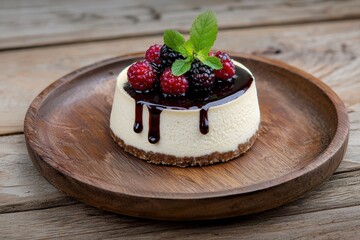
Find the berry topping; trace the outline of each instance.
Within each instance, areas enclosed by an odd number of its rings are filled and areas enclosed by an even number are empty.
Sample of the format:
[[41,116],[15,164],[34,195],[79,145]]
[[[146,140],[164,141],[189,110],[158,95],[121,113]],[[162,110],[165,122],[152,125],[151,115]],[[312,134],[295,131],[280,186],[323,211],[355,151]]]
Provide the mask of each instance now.
[[173,30],[165,30],[163,36],[164,44],[155,44],[149,47],[145,54],[145,60],[137,62],[128,69],[128,80],[132,88],[138,92],[147,92],[154,89],[153,93],[161,90],[160,94],[175,96],[183,96],[188,91],[189,97],[196,96],[206,96],[211,95],[212,89],[234,78],[235,72],[235,66],[228,54],[224,52],[209,52],[215,41],[218,32],[217,20],[214,11],[206,11],[195,18],[190,30],[190,37],[187,41],[184,35],[177,31]]
[[145,61],[140,61],[136,62],[130,66],[127,72],[128,80],[128,81],[133,88],[134,90],[143,92],[146,91],[151,90],[154,86],[156,82],[156,78],[152,67],[149,62]]
[[160,56],[161,62],[164,67],[171,67],[174,62],[179,59],[184,59],[182,55],[180,53],[176,52],[172,49],[166,45],[164,45],[161,47]]
[[223,80],[227,80],[231,78],[235,75],[235,66],[230,57],[227,53],[219,51],[217,52],[208,54],[211,56],[215,56],[220,59],[221,63],[223,67],[222,68],[218,70],[214,70],[214,75],[215,73],[216,78]]
[[215,76],[211,68],[196,60],[191,64],[191,68],[187,74],[189,78],[191,85],[198,89],[204,88],[208,88],[212,86],[215,80]]
[[163,73],[160,79],[160,84],[163,94],[173,96],[184,96],[188,89],[189,85],[188,81],[184,75],[178,76],[174,76],[172,73],[170,68],[167,68]]
[[150,46],[148,50],[147,50],[145,54],[145,58],[148,62],[156,64],[160,64],[161,60],[160,59],[160,50],[162,46],[163,45],[156,44],[151,46]]
[[164,66],[161,63],[157,64],[154,62],[152,62],[151,65],[153,68],[154,73],[156,74],[157,78],[160,78],[161,75],[164,70]]

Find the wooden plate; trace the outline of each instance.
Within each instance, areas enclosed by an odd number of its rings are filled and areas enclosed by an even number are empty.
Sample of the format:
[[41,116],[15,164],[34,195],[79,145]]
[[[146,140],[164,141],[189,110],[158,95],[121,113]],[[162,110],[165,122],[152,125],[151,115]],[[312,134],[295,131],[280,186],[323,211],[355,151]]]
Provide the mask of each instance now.
[[102,209],[133,216],[158,219],[185,220],[224,218],[258,212],[279,206],[296,199],[328,178],[336,169],[342,160],[347,145],[349,130],[349,122],[345,106],[332,90],[319,80],[300,70],[283,63],[258,57],[237,54],[233,53],[232,57],[246,65],[254,74],[256,78],[262,119],[260,135],[255,144],[246,154],[232,161],[205,167],[183,168],[160,166],[147,163],[123,151],[112,139],[109,133],[109,117],[111,109],[116,76],[126,66],[138,59],[140,55],[125,56],[103,61],[78,70],[58,80],[43,91],[32,103],[25,117],[25,135],[29,153],[36,168],[49,182],[67,194],[81,201]]

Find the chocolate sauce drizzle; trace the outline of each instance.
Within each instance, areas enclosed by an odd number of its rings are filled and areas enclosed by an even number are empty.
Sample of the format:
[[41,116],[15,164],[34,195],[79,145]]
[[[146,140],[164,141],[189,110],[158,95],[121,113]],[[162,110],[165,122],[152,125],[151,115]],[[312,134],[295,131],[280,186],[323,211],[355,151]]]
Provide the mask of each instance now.
[[142,115],[143,109],[143,103],[137,101],[135,107],[135,120],[133,128],[135,133],[141,133],[143,129]]
[[208,108],[201,108],[200,112],[199,123],[199,128],[201,133],[203,134],[207,134],[209,131],[208,113]]
[[207,134],[209,131],[208,111],[210,107],[224,104],[235,99],[244,94],[251,85],[253,81],[253,77],[245,70],[236,66],[236,73],[234,77],[228,81],[216,81],[214,86],[210,91],[202,92],[189,91],[185,97],[164,97],[157,86],[153,91],[146,93],[139,93],[132,89],[128,82],[124,84],[124,89],[135,101],[135,113],[134,132],[139,133],[143,131],[143,106],[148,107],[149,117],[149,122],[148,141],[153,144],[157,143],[160,139],[160,118],[161,112],[165,109],[181,110],[200,109],[199,124],[199,129],[202,134]]
[[153,144],[157,143],[160,139],[160,115],[162,111],[162,108],[158,108],[157,106],[151,105],[149,107],[148,105],[149,117],[149,124],[148,141]]

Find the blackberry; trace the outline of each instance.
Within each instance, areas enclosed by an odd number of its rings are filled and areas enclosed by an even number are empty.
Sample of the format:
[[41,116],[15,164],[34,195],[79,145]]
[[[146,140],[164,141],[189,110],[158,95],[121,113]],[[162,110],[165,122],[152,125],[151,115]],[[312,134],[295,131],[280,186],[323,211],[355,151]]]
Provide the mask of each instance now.
[[215,76],[211,68],[210,67],[203,64],[200,61],[196,60],[192,63],[191,68],[187,74],[188,77],[191,85],[196,89],[205,90],[210,89],[213,84],[215,80]]
[[151,65],[153,68],[153,70],[157,77],[158,77],[159,79],[162,74],[164,70],[164,66],[160,63],[152,62]]
[[160,55],[161,62],[164,68],[171,67],[173,63],[174,62],[179,59],[184,59],[184,58],[180,53],[176,52],[166,45],[161,46]]

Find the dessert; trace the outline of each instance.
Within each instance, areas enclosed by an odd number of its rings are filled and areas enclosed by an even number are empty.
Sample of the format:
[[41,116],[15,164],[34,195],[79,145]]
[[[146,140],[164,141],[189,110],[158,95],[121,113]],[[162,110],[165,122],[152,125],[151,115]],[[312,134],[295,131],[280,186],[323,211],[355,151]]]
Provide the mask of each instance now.
[[110,122],[111,134],[115,141],[128,152],[140,158],[152,163],[185,167],[197,165],[201,166],[230,160],[247,151],[255,143],[260,123],[260,114],[254,75],[243,65],[231,59],[227,53],[219,51],[211,53],[210,49],[215,41],[217,33],[216,17],[211,10],[201,14],[195,19],[190,32],[190,39],[186,41],[180,33],[172,30],[165,30],[164,35],[164,45],[155,44],[148,49],[145,54],[145,60],[138,61],[124,69],[120,73],[117,80]]

